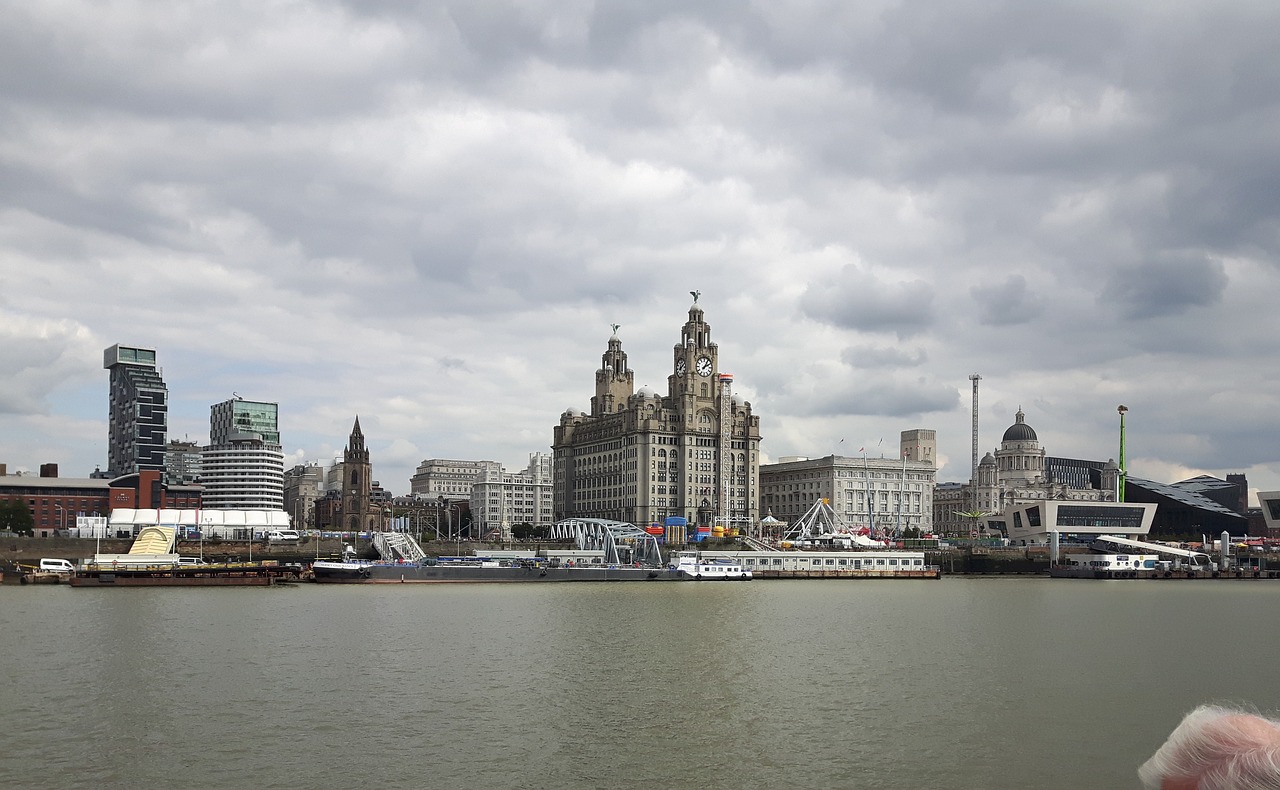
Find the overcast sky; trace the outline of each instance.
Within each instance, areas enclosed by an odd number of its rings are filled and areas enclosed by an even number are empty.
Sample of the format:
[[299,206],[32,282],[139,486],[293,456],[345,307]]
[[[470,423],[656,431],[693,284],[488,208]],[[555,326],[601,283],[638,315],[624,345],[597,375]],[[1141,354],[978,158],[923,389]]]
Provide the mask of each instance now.
[[0,459],[12,472],[55,461],[69,478],[106,466],[108,379],[101,352],[113,343],[154,348],[170,392],[170,438],[207,440],[210,405],[233,396],[279,403],[286,464],[333,459],[359,415],[381,484],[400,495],[423,458],[489,459],[522,469],[532,452],[549,452],[553,427],[566,407],[586,410],[614,322],[639,385],[663,392],[694,289],[735,387],[760,417],[764,456],[895,453],[901,429],[936,428],[943,482],[970,478],[971,373],[981,373],[980,452],[995,449],[1020,405],[1050,455],[1103,460],[1119,456],[1119,404],[1126,404],[1130,473],[1168,483],[1198,474],[1247,473],[1252,489],[1280,490],[1280,55],[1280,5],[1273,2],[791,2],[261,2],[229,3],[40,2],[0,4]]

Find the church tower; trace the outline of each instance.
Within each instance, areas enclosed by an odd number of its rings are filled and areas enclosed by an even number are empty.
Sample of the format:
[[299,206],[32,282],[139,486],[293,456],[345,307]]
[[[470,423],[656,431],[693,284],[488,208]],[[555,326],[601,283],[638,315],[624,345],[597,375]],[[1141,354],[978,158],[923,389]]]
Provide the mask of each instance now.
[[372,486],[370,454],[365,445],[365,440],[357,415],[343,458],[342,507],[342,521],[343,529],[354,532],[365,531],[376,531],[378,527],[377,515],[373,509],[371,497]]
[[613,324],[613,333],[609,339],[606,352],[602,356],[601,368],[596,372],[596,391],[591,400],[591,415],[596,417],[618,412],[624,409],[628,400],[634,393],[634,372],[627,367],[627,355],[622,349],[620,340],[617,335],[618,324]]

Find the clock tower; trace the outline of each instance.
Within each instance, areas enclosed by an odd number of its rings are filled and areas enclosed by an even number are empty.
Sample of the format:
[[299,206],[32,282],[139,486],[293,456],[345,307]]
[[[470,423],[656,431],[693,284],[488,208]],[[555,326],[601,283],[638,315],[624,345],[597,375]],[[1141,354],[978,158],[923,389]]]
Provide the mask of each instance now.
[[686,518],[691,537],[695,526],[750,526],[758,520],[759,419],[746,401],[732,391],[732,376],[720,371],[718,347],[711,339],[711,329],[698,302],[699,292],[692,291],[694,300],[675,346],[665,396],[645,385],[637,389],[615,329],[595,376],[596,385],[589,414],[570,407],[563,412],[552,438],[555,518],[601,518],[648,526],[663,526],[665,518]]
[[703,310],[697,304],[698,292],[694,291],[694,304],[689,309],[688,319],[682,328],[681,341],[673,347],[673,373],[668,380],[668,394],[672,401],[677,404],[687,420],[693,420],[700,406],[709,406],[716,396],[719,367],[717,345],[711,341],[711,327],[705,322]]

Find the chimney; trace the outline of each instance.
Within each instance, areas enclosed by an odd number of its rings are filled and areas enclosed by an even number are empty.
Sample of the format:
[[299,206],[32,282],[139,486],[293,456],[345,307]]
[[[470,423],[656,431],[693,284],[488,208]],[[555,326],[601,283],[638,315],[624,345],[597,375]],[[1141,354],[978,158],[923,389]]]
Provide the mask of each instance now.
[[39,476],[42,478],[58,478],[58,464],[54,463],[45,463],[40,466]]

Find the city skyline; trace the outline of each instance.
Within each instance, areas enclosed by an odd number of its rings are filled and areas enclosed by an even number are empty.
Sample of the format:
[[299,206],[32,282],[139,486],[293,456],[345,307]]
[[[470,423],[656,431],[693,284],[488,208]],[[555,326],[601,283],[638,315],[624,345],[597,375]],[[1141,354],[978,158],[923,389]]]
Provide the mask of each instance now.
[[286,466],[341,456],[353,416],[360,415],[377,480],[398,495],[423,458],[486,459],[518,470],[531,452],[549,452],[555,420],[567,408],[585,410],[614,323],[639,386],[662,391],[692,289],[698,291],[735,389],[760,417],[763,457],[853,455],[916,427],[937,430],[940,483],[970,478],[969,373],[982,374],[980,454],[994,448],[1020,406],[1050,455],[1103,460],[1119,456],[1118,404],[1127,406],[1129,472],[1156,481],[1244,472],[1252,490],[1280,490],[1280,321],[1269,308],[1280,283],[1276,174],[1280,60],[1269,40],[1280,10],[1262,3],[1178,5],[972,4],[623,7],[434,6],[405,13],[322,3],[250,8],[34,6],[0,10],[0,36],[19,80],[3,82],[0,162],[11,175],[0,187],[0,460],[12,471],[56,462],[65,477],[107,468],[107,378],[101,353],[114,344],[155,350],[168,395],[169,439],[207,441],[209,406],[234,396],[278,404]]

